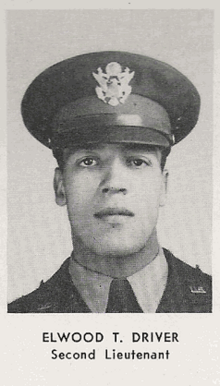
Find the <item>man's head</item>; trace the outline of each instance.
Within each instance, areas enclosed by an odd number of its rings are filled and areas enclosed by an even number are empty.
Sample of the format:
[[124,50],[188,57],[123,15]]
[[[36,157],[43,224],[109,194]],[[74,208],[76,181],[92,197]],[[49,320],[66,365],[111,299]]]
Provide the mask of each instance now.
[[74,245],[80,244],[97,254],[110,254],[122,256],[139,250],[156,239],[155,230],[159,207],[164,204],[167,180],[167,173],[164,169],[166,158],[172,146],[188,135],[197,122],[200,105],[200,98],[196,89],[186,77],[167,64],[145,56],[121,52],[110,51],[82,55],[66,60],[51,67],[38,76],[29,87],[22,101],[22,113],[25,124],[30,132],[45,145],[52,149],[59,165],[55,172],[54,184],[56,196],[56,203],[67,206]]

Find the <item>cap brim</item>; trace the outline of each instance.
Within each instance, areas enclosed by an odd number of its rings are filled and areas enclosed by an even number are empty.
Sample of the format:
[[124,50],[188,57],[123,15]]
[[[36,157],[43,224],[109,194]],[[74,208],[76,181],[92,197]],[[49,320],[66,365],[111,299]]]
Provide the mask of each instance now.
[[66,132],[60,133],[53,138],[52,148],[63,148],[68,147],[74,145],[81,145],[89,143],[129,143],[144,144],[148,145],[165,147],[167,148],[171,146],[170,140],[168,136],[154,129],[150,128],[122,126],[108,126],[106,127],[97,127],[95,131],[94,128],[80,128],[73,127],[73,129]]

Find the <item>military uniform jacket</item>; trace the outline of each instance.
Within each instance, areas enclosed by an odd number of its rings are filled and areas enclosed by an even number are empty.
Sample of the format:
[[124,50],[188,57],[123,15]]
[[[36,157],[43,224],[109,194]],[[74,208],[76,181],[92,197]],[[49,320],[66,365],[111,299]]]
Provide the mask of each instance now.
[[[203,272],[198,268],[194,268],[183,262],[175,257],[168,251],[164,248],[164,252],[168,265],[168,277],[166,287],[158,307],[155,313],[210,313],[212,310],[212,290],[211,277]],[[69,257],[62,265],[58,271],[47,281],[41,284],[39,288],[31,293],[16,300],[8,305],[8,313],[87,313],[91,312],[72,282],[69,272]]]

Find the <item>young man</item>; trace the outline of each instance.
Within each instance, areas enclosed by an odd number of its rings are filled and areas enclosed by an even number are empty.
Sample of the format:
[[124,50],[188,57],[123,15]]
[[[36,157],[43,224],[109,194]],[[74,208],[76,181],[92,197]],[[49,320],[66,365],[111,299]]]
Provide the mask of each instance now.
[[55,275],[35,291],[11,303],[7,312],[33,313],[136,312],[140,313],[195,312],[211,312],[211,278],[198,268],[193,268],[177,259],[168,251],[161,248],[158,242],[156,228],[159,208],[164,205],[168,175],[163,166],[172,146],[184,138],[194,127],[198,119],[200,100],[198,92],[189,80],[171,66],[148,57],[122,52],[99,52],[79,56],[66,60],[51,67],[38,76],[29,87],[22,101],[22,113],[25,125],[36,138],[51,149],[60,166],[55,170],[54,185],[57,205],[66,206],[70,223],[74,250]]

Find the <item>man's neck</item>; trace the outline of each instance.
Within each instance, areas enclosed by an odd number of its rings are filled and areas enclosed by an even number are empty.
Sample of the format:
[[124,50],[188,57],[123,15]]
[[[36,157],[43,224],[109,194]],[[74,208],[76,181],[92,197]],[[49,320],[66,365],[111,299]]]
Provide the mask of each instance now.
[[78,240],[74,239],[74,259],[80,264],[85,267],[89,269],[103,274],[114,278],[127,277],[132,275],[140,270],[150,263],[157,255],[159,251],[159,246],[157,238],[156,231],[154,231],[151,236],[141,250],[135,253],[129,255],[123,256],[117,256],[99,255],[89,250],[83,245]]

